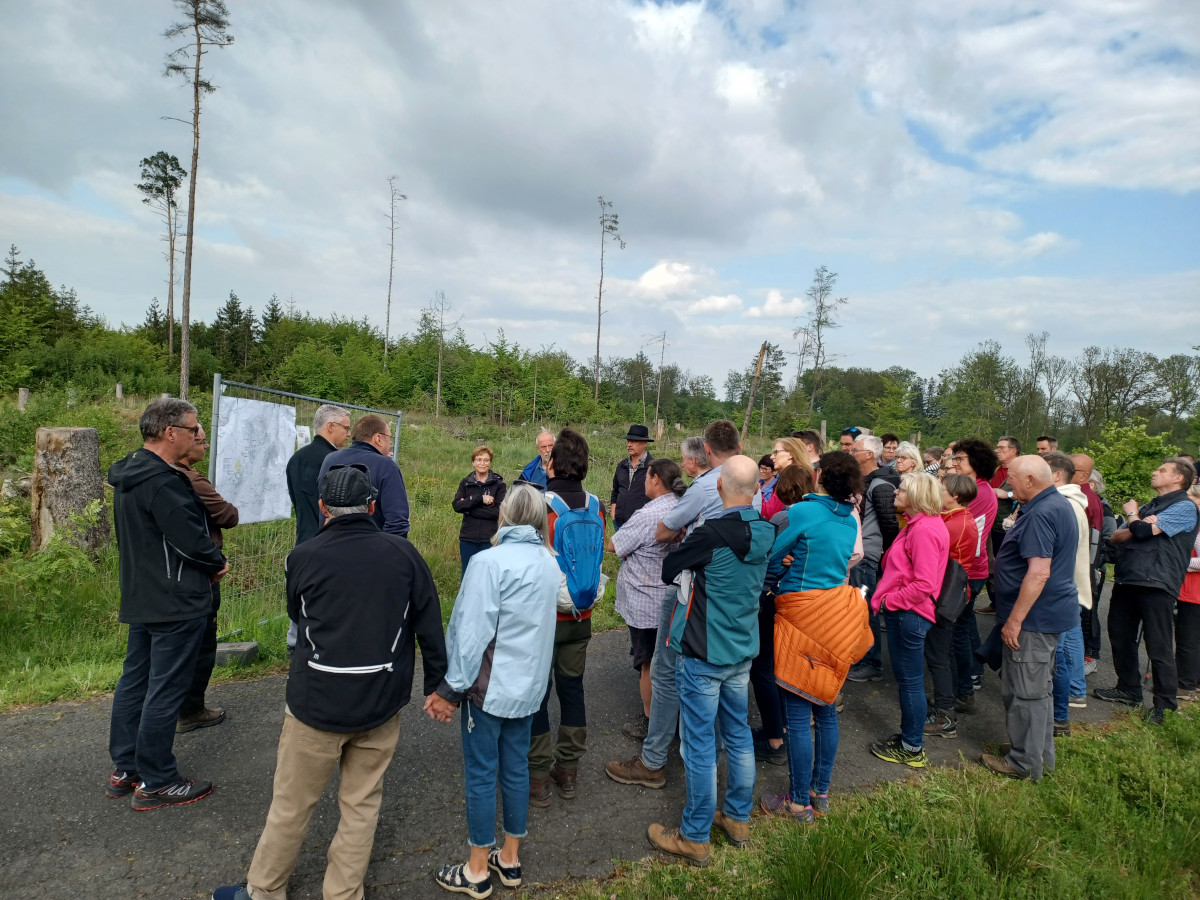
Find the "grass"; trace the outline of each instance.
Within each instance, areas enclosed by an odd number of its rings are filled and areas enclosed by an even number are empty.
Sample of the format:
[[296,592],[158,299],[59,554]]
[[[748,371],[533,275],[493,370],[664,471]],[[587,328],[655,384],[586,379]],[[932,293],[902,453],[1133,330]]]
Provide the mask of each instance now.
[[1200,892],[1200,712],[1190,706],[1157,729],[1130,715],[1108,728],[1058,740],[1058,770],[1037,785],[998,778],[977,765],[931,770],[906,782],[881,785],[862,792],[833,797],[833,812],[814,829],[765,818],[754,818],[749,849],[737,850],[714,837],[714,865],[700,870],[666,862],[654,856],[624,866],[616,877],[562,890],[561,896],[605,900],[624,898],[735,897],[847,900],[851,898],[1127,898],[1133,900],[1195,898]]

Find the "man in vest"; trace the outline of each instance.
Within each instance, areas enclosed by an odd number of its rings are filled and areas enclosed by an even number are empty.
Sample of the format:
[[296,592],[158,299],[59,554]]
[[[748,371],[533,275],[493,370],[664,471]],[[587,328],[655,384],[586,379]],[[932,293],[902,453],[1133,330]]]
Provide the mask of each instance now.
[[653,458],[647,451],[647,446],[652,440],[645,425],[632,425],[627,434],[623,436],[627,443],[628,456],[619,462],[614,473],[610,501],[614,526],[619,529],[632,515],[646,504],[645,481],[648,467]]
[[1111,542],[1116,550],[1115,580],[1107,623],[1118,684],[1113,689],[1095,689],[1094,696],[1101,700],[1142,707],[1142,682],[1138,653],[1138,626],[1142,628],[1152,669],[1154,705],[1146,720],[1161,725],[1165,710],[1177,710],[1177,672],[1174,654],[1174,606],[1181,589],[1198,527],[1197,507],[1186,495],[1195,478],[1195,468],[1184,458],[1170,457],[1151,475],[1151,486],[1158,496],[1140,508],[1134,499],[1124,503],[1127,525],[1113,533]]

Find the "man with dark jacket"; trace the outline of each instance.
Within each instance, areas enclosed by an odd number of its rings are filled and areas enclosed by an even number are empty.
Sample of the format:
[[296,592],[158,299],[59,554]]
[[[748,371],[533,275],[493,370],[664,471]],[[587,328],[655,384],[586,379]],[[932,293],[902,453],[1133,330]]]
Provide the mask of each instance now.
[[446,673],[447,663],[438,596],[427,564],[407,539],[380,532],[372,516],[374,489],[364,466],[331,467],[321,485],[320,508],[326,520],[319,535],[295,548],[287,559],[288,612],[300,622],[301,639],[291,664],[270,810],[244,885],[219,888],[212,897],[223,900],[284,896],[314,809],[334,769],[340,770],[339,805],[343,816],[329,849],[324,884],[324,897],[361,897],[380,809],[384,774],[394,754],[400,728],[399,711],[410,700],[415,660],[414,637],[421,645],[425,697],[434,692]]
[[628,456],[619,462],[614,473],[610,501],[615,528],[619,529],[630,517],[647,503],[645,492],[645,480],[649,465],[653,458],[647,451],[647,444],[653,442],[645,425],[632,425],[623,439],[627,442]]
[[[899,523],[895,507],[895,495],[900,483],[900,475],[881,465],[883,448],[881,439],[877,436],[859,434],[849,451],[858,463],[864,482],[864,492],[860,506],[862,528],[863,558],[850,572],[850,585],[866,589],[868,599],[874,593],[883,556],[899,532]],[[869,620],[875,642],[864,658],[852,666],[848,678],[857,682],[882,680],[881,635],[878,616],[872,613]]]
[[350,435],[351,425],[349,413],[340,407],[323,403],[314,416],[312,441],[294,453],[287,463],[286,472],[288,490],[296,515],[296,545],[318,534],[320,526],[317,480],[325,457],[344,446]]
[[107,479],[114,489],[114,518],[118,545],[121,600],[118,620],[129,625],[127,656],[114,696],[110,730],[110,751],[115,768],[105,793],[112,798],[130,796],[133,809],[142,811],[200,800],[213,790],[212,782],[182,778],[172,751],[179,710],[194,676],[197,654],[213,610],[213,586],[229,569],[221,550],[211,539],[200,502],[185,475],[175,467],[193,447],[200,429],[194,405],[172,397],[152,401],[138,423],[145,445],[111,466]]
[[1154,705],[1147,718],[1153,724],[1162,724],[1165,710],[1177,710],[1177,672],[1174,651],[1174,608],[1184,580],[1198,528],[1197,507],[1186,494],[1195,479],[1195,469],[1185,458],[1168,458],[1151,476],[1151,486],[1158,496],[1140,508],[1135,500],[1125,502],[1126,526],[1115,531],[1110,540],[1116,551],[1115,580],[1107,620],[1117,684],[1113,689],[1097,689],[1092,693],[1099,699],[1138,707],[1142,706],[1142,681],[1138,653],[1138,627],[1144,635],[1153,677]]
[[396,462],[390,456],[393,436],[389,425],[380,415],[368,414],[355,423],[351,432],[352,442],[351,447],[328,454],[322,461],[318,476],[318,488],[327,471],[334,465],[360,465],[366,467],[377,496],[373,516],[376,523],[383,532],[406,537],[410,529],[408,500],[404,480]]
[[[197,657],[192,683],[180,708],[176,731],[182,733],[219,724],[226,718],[222,707],[207,707],[206,694],[216,657],[217,645],[217,617],[220,605],[220,584],[215,582],[212,589],[213,605]],[[210,536],[217,547],[223,547],[223,529],[236,527],[239,520],[238,509],[223,498],[208,479],[193,467],[205,454],[209,445],[205,432],[201,427],[194,446],[176,466],[189,480],[193,489],[203,505]]]

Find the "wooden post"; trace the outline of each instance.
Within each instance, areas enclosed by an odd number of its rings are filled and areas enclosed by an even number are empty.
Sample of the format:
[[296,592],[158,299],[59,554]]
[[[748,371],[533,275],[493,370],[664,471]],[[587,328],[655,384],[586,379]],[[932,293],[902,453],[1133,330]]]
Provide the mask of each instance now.
[[750,418],[752,413],[755,396],[761,377],[761,373],[767,342],[763,342],[760,351],[753,380],[750,388],[747,406],[740,435],[740,441],[743,445],[746,439]]
[[822,445],[822,452],[825,452],[825,448],[827,447],[827,420],[823,419],[821,421],[820,430]]
[[662,442],[665,428],[665,420],[661,419],[657,419],[656,428],[656,433],[655,438],[656,442]]
[[83,511],[90,501],[99,499],[101,505],[96,521],[70,536],[72,541],[89,550],[96,550],[109,540],[108,517],[104,510],[104,482],[100,468],[98,431],[94,428],[39,428],[36,433],[33,481],[31,488],[31,547],[35,552],[45,549],[56,529],[67,525],[70,517]]
[[29,389],[21,386],[18,391],[17,407],[19,411],[25,411],[29,397]]
[[117,400],[123,400],[123,387],[122,383],[118,382],[115,387],[115,395]]

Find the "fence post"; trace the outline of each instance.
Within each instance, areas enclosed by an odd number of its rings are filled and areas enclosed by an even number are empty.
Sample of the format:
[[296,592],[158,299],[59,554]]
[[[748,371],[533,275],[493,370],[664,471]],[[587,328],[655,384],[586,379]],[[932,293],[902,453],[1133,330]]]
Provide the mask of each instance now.
[[29,397],[30,392],[28,388],[20,387],[18,391],[17,407],[19,411],[25,411]]
[[822,452],[824,452],[827,445],[827,420],[823,419],[821,421],[820,431],[822,444]]
[[117,400],[123,400],[123,385],[121,382],[117,382],[115,388],[115,395]]
[[402,417],[402,411],[397,410],[396,415],[396,421],[393,436],[393,459],[398,465],[399,461],[398,457],[400,433]]
[[218,437],[219,407],[221,392],[221,372],[214,373],[212,398],[212,411],[209,436],[210,440],[208,471],[208,479],[215,487],[217,470],[216,466]]

